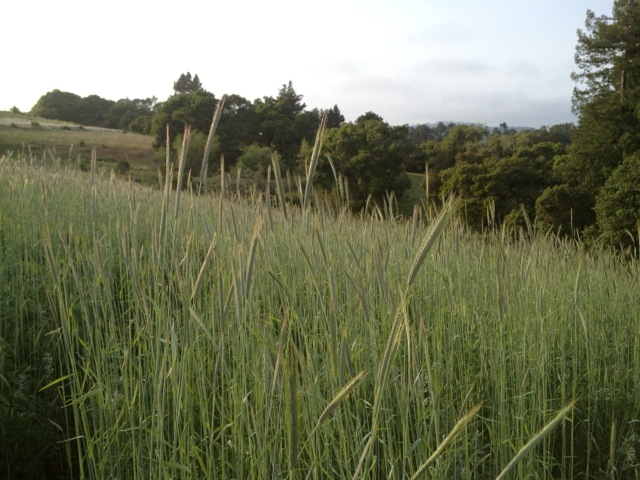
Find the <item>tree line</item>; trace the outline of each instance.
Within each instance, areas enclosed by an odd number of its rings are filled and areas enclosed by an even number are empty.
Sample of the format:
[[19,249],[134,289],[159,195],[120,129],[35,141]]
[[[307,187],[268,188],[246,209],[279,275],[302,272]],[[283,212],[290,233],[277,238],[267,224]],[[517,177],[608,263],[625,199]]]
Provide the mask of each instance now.
[[[337,190],[339,177],[347,184],[352,208],[357,211],[369,201],[380,202],[392,191],[399,199],[410,186],[407,172],[426,173],[423,185],[426,200],[434,203],[453,193],[463,199],[464,216],[471,227],[481,229],[504,224],[522,225],[534,219],[538,230],[591,239],[600,238],[609,245],[631,247],[637,244],[640,214],[640,8],[637,0],[614,0],[611,16],[587,11],[585,28],[578,31],[573,108],[579,119],[577,126],[571,123],[517,131],[504,123],[494,128],[474,124],[390,125],[374,112],[365,113],[352,122],[346,122],[337,105],[326,109],[308,109],[290,82],[281,86],[276,97],[266,96],[251,101],[239,95],[226,95],[211,162],[217,162],[222,155],[229,167],[237,165],[263,178],[273,153],[277,154],[284,169],[303,176],[321,117],[327,116],[327,130],[314,181],[329,192]],[[167,124],[171,139],[170,148],[178,149],[185,124],[192,127],[188,168],[197,176],[217,97],[203,88],[198,76],[185,73],[174,84],[174,94],[162,103],[153,98],[110,102],[94,95],[84,98],[56,90],[41,97],[31,112],[40,116],[152,134],[156,149],[166,146]]]
[[32,108],[30,113],[39,117],[77,123],[81,125],[109,128],[146,134],[150,134],[151,120],[157,101],[155,97],[131,100],[127,98],[114,101],[102,98],[97,95],[90,95],[86,97],[82,97],[76,94],[56,89],[42,96]]

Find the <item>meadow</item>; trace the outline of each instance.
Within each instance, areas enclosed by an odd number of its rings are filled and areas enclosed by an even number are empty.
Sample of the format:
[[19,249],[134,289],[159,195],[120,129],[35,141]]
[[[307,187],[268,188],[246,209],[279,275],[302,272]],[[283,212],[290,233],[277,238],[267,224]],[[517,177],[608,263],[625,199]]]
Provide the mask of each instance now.
[[317,193],[306,207],[278,203],[268,191],[239,196],[229,190],[201,196],[189,189],[153,189],[121,180],[92,161],[89,173],[71,167],[63,156],[13,154],[0,157],[0,418],[0,477],[19,478],[146,479],[150,478],[221,479],[427,478],[440,479],[547,478],[640,478],[640,302],[637,260],[534,231],[497,229],[478,235],[461,226],[452,201],[430,214],[418,208],[411,219],[397,216],[393,202],[356,216]]
[[97,163],[105,169],[113,169],[136,181],[150,185],[158,185],[156,170],[159,162],[161,166],[164,158],[159,158],[152,145],[153,139],[148,135],[96,127],[86,127],[71,123],[44,119],[27,114],[12,114],[8,112],[0,112],[0,154],[19,153],[39,159],[44,155],[51,155],[53,159],[62,158],[88,171],[93,148],[97,150]]

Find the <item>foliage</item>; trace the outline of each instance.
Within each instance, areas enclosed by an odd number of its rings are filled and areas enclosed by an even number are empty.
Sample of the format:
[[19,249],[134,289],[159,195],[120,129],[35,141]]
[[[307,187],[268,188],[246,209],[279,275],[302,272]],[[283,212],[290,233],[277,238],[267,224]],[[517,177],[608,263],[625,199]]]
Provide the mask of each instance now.
[[145,135],[149,135],[151,133],[152,121],[152,117],[148,115],[141,115],[136,117],[128,124],[127,129],[128,131]]
[[237,160],[237,163],[239,167],[250,170],[254,172],[266,172],[267,168],[271,163],[271,159],[273,154],[272,150],[268,147],[261,147],[256,144],[252,144],[243,148],[242,153]]
[[309,143],[306,139],[303,139],[301,143],[297,154],[295,158],[295,163],[296,167],[295,173],[305,176],[308,171],[309,163],[312,157],[313,151],[313,145]]
[[320,121],[318,110],[305,111],[306,106],[302,101],[303,96],[296,92],[291,81],[281,86],[277,98],[269,97],[264,97],[255,101],[254,106],[259,127],[259,135],[255,142],[261,146],[270,148],[280,154],[286,167],[292,169],[294,165],[294,160],[302,139],[312,143]]
[[478,149],[488,133],[486,127],[467,125],[455,125],[450,128],[442,140],[430,140],[422,144],[423,150],[430,168],[438,172],[454,166],[457,161],[474,161],[478,159]]
[[56,89],[41,96],[30,112],[32,115],[39,116],[43,118],[75,122],[79,116],[78,113],[82,101],[81,97],[73,93],[65,92]]
[[596,200],[595,208],[598,226],[606,243],[615,247],[632,247],[637,249],[640,238],[640,150],[624,160],[609,177],[600,191]]
[[104,126],[105,124],[107,115],[114,103],[113,101],[104,99],[96,95],[89,95],[89,96],[82,98],[78,109],[76,112],[76,117],[73,121],[82,125],[91,126]]
[[125,174],[129,172],[131,168],[130,163],[126,160],[122,160],[117,163],[117,169],[116,167],[117,172],[121,174]]
[[444,196],[454,194],[462,200],[461,206],[464,210],[464,218],[467,224],[477,228],[479,228],[486,223],[485,218],[486,212],[489,204],[484,201],[489,199],[478,193],[482,186],[480,180],[487,177],[487,165],[480,163],[473,163],[461,162],[454,167],[443,171],[439,177],[442,184],[439,192]]
[[113,104],[106,115],[105,126],[122,130],[129,130],[134,132],[147,134],[150,132],[151,118],[157,99],[154,97],[143,99],[135,99],[131,100],[127,98],[119,100]]
[[61,91],[56,89],[40,97],[38,101],[31,110],[31,114],[43,118],[67,121],[89,126],[105,126],[107,115],[114,102],[109,100],[104,99],[96,95],[91,95],[83,98],[75,94]]
[[[387,193],[394,193],[398,198],[411,185],[405,171],[405,162],[415,148],[408,139],[407,127],[399,126],[391,126],[375,114],[370,112],[358,118],[355,123],[347,123],[336,129],[327,130],[322,153],[331,156],[338,174],[342,175],[348,180],[351,207],[356,210],[363,208],[369,196],[376,202],[381,204]],[[335,186],[335,180],[327,157],[318,166],[318,180],[326,189]]]
[[152,121],[152,133],[156,148],[165,147],[168,124],[170,138],[174,138],[183,132],[185,125],[189,125],[195,130],[208,133],[217,101],[213,93],[202,90],[191,93],[175,94],[156,106]]
[[334,105],[333,107],[325,110],[324,109],[319,112],[319,117],[327,116],[327,129],[338,128],[345,122],[345,118],[342,114],[338,106]]
[[[455,149],[460,150],[455,156],[455,166],[444,170],[440,174],[442,185],[438,194],[445,197],[454,194],[464,199],[465,217],[471,226],[479,229],[490,224],[499,225],[506,221],[524,223],[522,208],[531,219],[534,214],[536,201],[545,189],[554,183],[550,174],[554,160],[567,150],[562,144],[546,142],[523,142],[525,136],[501,135],[493,135],[483,142],[472,138],[472,145]],[[532,146],[516,148],[517,143],[526,143]],[[450,131],[457,136],[460,131],[454,128]],[[488,210],[490,214],[488,222],[484,220]]]
[[179,78],[174,82],[173,89],[175,94],[188,94],[197,92],[203,90],[201,82],[197,74],[192,78],[191,73],[187,72],[186,74],[181,74]]
[[[588,194],[586,205],[593,207],[600,190],[625,158],[640,150],[640,118],[637,108],[640,98],[640,5],[636,0],[615,0],[611,16],[596,16],[593,11],[588,11],[584,30],[578,31],[578,44],[576,48],[576,64],[580,70],[571,76],[576,82],[574,93],[574,109],[580,116],[579,125],[574,134],[570,154],[562,169],[563,176],[562,180],[568,189],[574,190],[569,197],[582,200]],[[575,223],[576,227],[583,230],[594,225],[595,215],[592,210],[590,215],[580,214],[585,223]],[[579,211],[583,205],[571,205],[574,210]]]
[[640,92],[640,52],[638,41],[640,37],[640,4],[635,0],[615,0],[611,16],[596,16],[593,11],[588,10],[584,30],[578,30],[578,41],[575,58],[579,71],[573,73],[572,77],[577,84],[574,90],[574,109],[580,114],[583,107],[599,97],[609,102],[632,103],[637,99]]
[[574,235],[577,225],[586,225],[590,223],[592,212],[590,203],[590,195],[587,193],[563,183],[545,188],[535,202],[535,213],[538,230],[542,232],[546,232],[551,231],[561,236]]
[[233,94],[226,96],[221,120],[217,129],[217,137],[219,140],[219,145],[220,153],[225,157],[225,164],[230,166],[234,165],[245,147],[257,142],[259,137],[260,128],[257,115],[252,102],[239,95]]
[[640,127],[640,122],[634,118],[635,114],[624,105],[617,102],[611,103],[602,98],[598,98],[582,107],[579,125],[574,135],[567,166],[569,175],[562,179],[571,185],[576,185],[586,189],[591,190],[594,198],[610,174],[621,162],[624,156],[631,154],[640,148],[640,133],[633,132],[634,128]]

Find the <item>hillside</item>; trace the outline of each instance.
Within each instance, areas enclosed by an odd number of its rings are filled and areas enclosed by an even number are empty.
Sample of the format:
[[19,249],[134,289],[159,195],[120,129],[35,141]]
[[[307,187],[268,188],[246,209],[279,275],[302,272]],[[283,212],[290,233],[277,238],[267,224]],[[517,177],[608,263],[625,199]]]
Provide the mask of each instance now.
[[605,478],[605,472],[620,471],[620,478],[638,478],[640,400],[638,396],[640,298],[637,294],[637,261],[626,262],[602,250],[586,253],[579,244],[544,235],[519,235],[507,229],[478,235],[463,227],[448,208],[429,225],[419,211],[412,222],[385,219],[383,212],[351,216],[319,201],[306,211],[294,206],[280,207],[258,195],[236,198],[231,190],[202,198],[189,191],[156,190],[46,163],[0,155],[0,191],[12,194],[0,196],[0,447],[6,478],[306,478],[420,478],[495,478],[510,470],[514,478]]
[[[144,184],[157,185],[157,165],[163,161],[152,147],[153,140],[150,136],[110,129],[94,127],[86,127],[71,123],[44,119],[25,114],[15,114],[7,112],[0,112],[0,154],[11,152],[23,152],[34,157],[41,157],[48,151],[54,156],[78,163],[83,169],[87,166],[93,149],[96,149],[98,165],[108,171],[113,170]],[[124,162],[128,162],[129,168],[127,169]]]

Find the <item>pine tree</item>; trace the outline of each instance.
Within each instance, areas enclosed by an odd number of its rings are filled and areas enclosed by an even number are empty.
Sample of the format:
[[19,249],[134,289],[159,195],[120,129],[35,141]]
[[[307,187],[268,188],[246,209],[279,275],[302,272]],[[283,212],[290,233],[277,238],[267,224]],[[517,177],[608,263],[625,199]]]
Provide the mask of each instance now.
[[[613,171],[629,156],[640,150],[640,5],[638,0],[615,0],[611,15],[598,16],[588,9],[584,30],[579,30],[575,59],[578,70],[571,75],[576,84],[573,96],[573,110],[579,117],[578,126],[574,133],[569,158],[555,171],[568,197],[581,200],[569,206],[574,213],[574,219],[582,219],[573,226],[581,230],[595,226],[597,220],[594,208],[599,192]],[[548,221],[553,220],[553,211],[539,211]],[[557,217],[557,227],[564,221]]]
[[616,99],[621,103],[637,100],[640,86],[640,5],[637,0],[615,0],[611,16],[596,16],[593,11],[588,10],[584,30],[578,30],[578,44],[576,48],[575,60],[580,71],[572,73],[572,79],[578,84],[574,90],[574,110],[579,114],[584,105],[593,101],[599,96],[612,101]]
[[186,74],[182,73],[176,82],[175,80],[173,87],[175,94],[179,94],[192,93],[200,91],[203,89],[201,82],[197,74],[192,78],[191,73],[187,72]]

